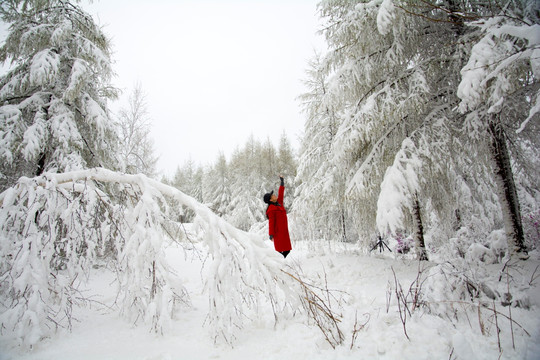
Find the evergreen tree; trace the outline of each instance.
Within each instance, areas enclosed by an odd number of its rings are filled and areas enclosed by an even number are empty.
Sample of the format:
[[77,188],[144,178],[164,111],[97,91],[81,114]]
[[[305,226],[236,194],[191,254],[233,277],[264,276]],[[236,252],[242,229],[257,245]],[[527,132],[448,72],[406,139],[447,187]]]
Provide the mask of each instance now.
[[[194,160],[188,159],[181,168],[179,166],[177,169],[173,180],[172,185],[186,194],[194,198],[199,202],[203,202],[203,171],[201,167],[195,164]],[[194,213],[188,209],[183,218],[182,217],[182,222],[192,222]]]
[[[282,175],[287,179],[286,183],[287,189],[288,194],[292,196],[295,192],[295,187],[294,180],[296,176],[297,169],[297,165],[294,153],[287,134],[283,132],[280,139],[278,150],[278,159],[277,172]],[[272,173],[270,180],[276,181],[275,180],[276,173]]]
[[[538,47],[540,42],[537,35],[540,30],[539,4],[535,1],[521,1],[508,3],[496,2],[489,13],[480,15],[473,24],[472,41],[474,45],[471,50],[467,64],[462,69],[462,80],[457,90],[458,95],[461,100],[459,110],[466,115],[464,124],[472,139],[487,148],[490,154],[496,186],[508,241],[508,248],[524,255],[526,251],[525,240],[522,222],[522,213],[515,176],[516,168],[526,169],[539,156],[538,126],[528,126],[531,120],[539,119],[540,104]],[[519,171],[526,182],[537,182],[539,171]],[[526,148],[534,149],[531,157],[521,157],[522,148],[511,144],[527,142]],[[523,192],[522,199],[531,196],[538,198],[538,187]]]
[[3,21],[10,24],[9,33],[4,44],[0,49],[0,61],[11,64],[11,70],[0,79],[0,155],[2,162],[0,169],[0,190],[12,185],[20,176],[34,176],[46,171],[66,171],[98,166],[115,168],[118,162],[115,158],[117,138],[107,108],[107,100],[116,97],[116,91],[108,84],[112,74],[109,40],[88,14],[69,1],[59,0],[28,1],[14,0],[0,3],[0,15]]
[[[333,160],[351,171],[346,175],[347,191],[350,206],[354,211],[359,232],[369,239],[376,230],[385,235],[388,229],[386,222],[394,220],[389,215],[400,216],[405,221],[400,224],[402,228],[416,234],[419,256],[425,259],[421,214],[430,200],[422,190],[428,190],[426,176],[437,177],[438,164],[446,154],[435,151],[430,145],[435,137],[450,139],[447,135],[451,128],[440,122],[456,103],[449,88],[458,82],[458,72],[447,72],[453,66],[459,69],[459,63],[448,64],[445,59],[453,57],[459,59],[461,54],[451,44],[454,39],[449,21],[440,26],[419,17],[410,16],[390,1],[383,1],[380,6],[374,6],[373,2],[356,5],[350,2],[324,8],[322,13],[332,21],[326,37],[336,50],[330,53],[325,59],[328,63],[330,88],[337,92],[334,96],[342,121],[332,144]],[[399,199],[416,199],[397,203],[393,213],[388,213],[377,220],[377,204],[380,198],[388,198],[383,191],[390,188],[380,186],[384,182],[396,182],[403,178],[415,187],[394,187],[393,195],[398,195],[394,190],[399,189]],[[402,153],[405,146],[413,157],[422,158],[422,166],[394,168],[401,170],[407,169],[408,173],[386,171]],[[339,14],[345,14],[345,20],[336,18]],[[431,173],[426,172],[426,167],[433,169]],[[409,140],[413,142],[414,146],[408,147]],[[411,178],[419,178],[414,183]]]
[[[278,191],[280,168],[287,179],[288,194],[286,205],[289,211],[293,202],[294,196],[294,188],[293,177],[296,172],[296,159],[287,137],[284,133],[281,139],[279,153],[276,149],[269,138],[263,144],[252,135],[241,148],[235,150],[229,163],[222,152],[217,158],[214,164],[206,168],[197,165],[191,160],[186,162],[182,167],[178,167],[171,184],[185,193],[193,197],[198,201],[206,203],[214,212],[239,228],[248,231],[254,227],[259,228],[266,220],[265,212],[266,208],[262,198],[267,191]],[[181,221],[193,221],[192,213],[188,209]]]
[[227,211],[226,220],[242,230],[248,231],[253,224],[264,221],[262,197],[264,193],[264,183],[261,179],[261,171],[267,171],[268,167],[261,159],[262,147],[259,141],[257,141],[252,134],[246,143],[243,149],[235,152],[232,157],[229,168],[231,172],[232,179],[231,186],[231,199]]
[[[398,228],[415,234],[420,258],[426,258],[424,231],[435,228],[448,236],[459,227],[471,225],[463,222],[465,212],[486,217],[480,222],[489,226],[497,223],[501,211],[485,212],[481,206],[492,199],[496,177],[490,173],[492,146],[477,137],[473,144],[468,136],[488,127],[469,120],[478,117],[478,111],[467,108],[467,98],[460,107],[471,111],[465,117],[454,110],[460,102],[458,88],[473,89],[466,92],[474,94],[478,77],[464,74],[469,56],[474,58],[481,30],[467,23],[473,20],[487,19],[499,13],[509,21],[523,21],[522,33],[528,33],[537,21],[529,16],[532,2],[525,2],[504,8],[498,3],[444,1],[440,3],[428,1],[421,3],[389,0],[364,2],[335,0],[321,3],[320,12],[327,22],[323,30],[331,51],[321,60],[316,62],[310,74],[310,93],[305,97],[308,117],[301,159],[299,200],[320,211],[320,205],[307,200],[311,190],[318,194],[315,181],[329,177],[334,190],[325,194],[325,203],[342,203],[346,195],[348,210],[353,212],[357,229],[367,240],[376,232],[396,232]],[[513,35],[501,49],[515,49],[501,55],[501,64],[512,62],[503,60],[505,55],[518,62],[520,48],[527,55],[531,54],[533,37],[519,36],[520,30],[513,29]],[[521,81],[522,96],[535,99],[534,92],[524,91],[527,86],[532,90],[537,82],[526,66],[513,66],[503,77],[512,77],[517,90]],[[332,122],[337,128],[331,135],[327,150],[322,135]],[[494,92],[499,95],[506,91],[504,79]],[[493,73],[486,77],[485,84],[497,83]],[[478,61],[476,68],[482,75],[485,62]],[[494,73],[501,69],[500,63],[494,63]],[[309,144],[315,139],[321,149]],[[479,160],[472,166],[470,159]],[[463,132],[464,117],[467,126]],[[509,36],[510,29],[503,36]]]
[[280,167],[280,158],[270,138],[267,138],[265,142],[262,144],[261,151],[261,155],[260,164],[258,172],[263,182],[265,187],[269,187],[273,179],[275,182],[276,172]]
[[204,198],[209,204],[211,208],[217,215],[222,216],[226,213],[228,207],[231,200],[231,193],[230,182],[231,182],[228,165],[225,157],[223,153],[220,153],[215,164],[208,172],[204,178]]
[[342,234],[341,238],[346,238],[345,226],[346,218],[343,189],[338,186],[344,184],[344,177],[335,176],[338,169],[332,161],[332,144],[335,139],[341,120],[337,113],[337,103],[333,97],[335,93],[330,90],[325,66],[320,57],[316,56],[309,65],[305,82],[308,92],[300,96],[304,111],[307,117],[301,146],[297,176],[295,182],[297,186],[295,200],[293,205],[296,222],[309,231],[308,238],[316,238],[334,239],[337,234]]

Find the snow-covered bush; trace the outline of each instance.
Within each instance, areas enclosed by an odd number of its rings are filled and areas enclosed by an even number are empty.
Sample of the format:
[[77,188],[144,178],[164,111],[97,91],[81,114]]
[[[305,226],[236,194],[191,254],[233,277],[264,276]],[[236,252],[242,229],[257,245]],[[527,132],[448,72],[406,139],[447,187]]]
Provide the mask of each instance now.
[[496,260],[493,262],[501,262],[506,254],[507,253],[508,245],[504,229],[493,230],[487,237],[487,242],[488,246]]
[[480,243],[472,243],[468,249],[466,255],[466,259],[470,259],[471,261],[475,261],[475,260],[483,262],[489,264],[497,262],[496,256],[491,249]]
[[465,259],[469,262],[481,262],[485,264],[501,263],[507,252],[507,240],[505,230],[501,229],[494,230],[487,234],[482,233],[485,229],[481,228],[476,231],[474,226],[463,227],[456,231],[455,235],[445,243],[440,245],[438,252],[438,260],[442,262],[447,261],[453,261],[457,259]]
[[395,241],[395,250],[397,253],[404,254],[408,253],[414,245],[414,241],[411,236],[407,236],[405,235],[401,232],[397,231],[393,240]]
[[476,259],[456,259],[451,262],[446,262],[433,267],[429,271],[421,293],[422,300],[431,313],[441,316],[456,319],[460,316],[466,315],[467,307],[491,307],[494,301],[503,306],[512,306],[529,308],[530,304],[529,295],[530,284],[528,274],[519,267],[520,263],[506,263],[502,272],[492,272],[486,265]]

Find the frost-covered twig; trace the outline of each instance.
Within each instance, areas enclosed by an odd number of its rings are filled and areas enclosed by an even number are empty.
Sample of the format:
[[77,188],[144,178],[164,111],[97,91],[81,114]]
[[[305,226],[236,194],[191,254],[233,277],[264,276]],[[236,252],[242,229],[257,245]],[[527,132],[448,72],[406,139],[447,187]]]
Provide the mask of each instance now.
[[[493,313],[493,316],[501,316],[512,322],[513,324],[518,326],[526,335],[530,337],[531,335],[522,325],[515,320],[510,318],[511,317],[495,309],[488,307],[488,304],[465,301],[447,300],[449,301],[438,301],[437,303],[431,302],[425,302],[425,305],[429,307],[438,304],[458,304],[460,305],[474,307],[478,309],[486,308]],[[483,322],[481,322],[481,333],[483,326]],[[480,314],[478,318],[481,318]]]
[[496,332],[497,336],[497,341],[499,352],[500,353],[502,353],[502,351],[500,339],[500,333],[501,331],[498,324],[498,319],[497,315],[498,313],[496,310],[495,303],[493,300],[493,311],[495,319]]
[[505,318],[511,322],[513,324],[518,326],[527,336],[531,337],[530,333],[519,323],[510,317],[505,314],[498,311],[493,310],[494,314],[494,315],[501,316]]
[[[511,336],[512,340],[513,349],[515,350],[515,342],[513,324],[512,316],[511,307],[512,309],[511,303],[508,307],[510,323]],[[506,268],[507,288],[507,293],[510,294],[510,279],[509,281],[510,276],[509,273],[508,268]]]
[[529,282],[529,286],[532,286],[536,279],[538,279],[540,276],[540,274],[536,274],[538,269],[540,266],[540,265],[537,265],[531,276],[531,278]]
[[323,288],[321,294],[318,293],[321,289],[310,285],[303,281],[298,273],[294,274],[286,271],[282,271],[296,281],[300,285],[303,292],[303,306],[309,317],[314,320],[315,323],[324,335],[327,342],[334,348],[337,346],[342,344],[344,340],[344,336],[339,326],[341,319],[333,310],[330,303],[330,291],[327,287]]
[[358,334],[368,323],[370,320],[370,314],[368,313],[364,314],[367,318],[365,322],[362,324],[358,324],[358,319],[357,312],[355,312],[355,321],[351,338],[351,342],[350,349],[352,350]]
[[[396,296],[400,318],[403,326],[405,336],[410,340],[406,330],[406,326],[407,316],[411,316],[414,311],[422,305],[426,305],[422,299],[422,287],[427,279],[424,275],[424,271],[425,269],[419,261],[419,264],[416,278],[411,284],[406,293],[404,292],[400,282],[398,280],[393,267],[391,269],[393,274],[395,287],[394,290]],[[391,298],[391,293],[388,289],[387,294],[387,311],[388,311]]]
[[407,300],[400,283],[398,282],[397,277],[392,266],[391,269],[394,276],[395,288],[395,292],[397,300],[399,316],[403,326],[404,334],[409,341],[410,339],[407,333],[406,324],[407,318],[407,314],[411,314],[407,304]]

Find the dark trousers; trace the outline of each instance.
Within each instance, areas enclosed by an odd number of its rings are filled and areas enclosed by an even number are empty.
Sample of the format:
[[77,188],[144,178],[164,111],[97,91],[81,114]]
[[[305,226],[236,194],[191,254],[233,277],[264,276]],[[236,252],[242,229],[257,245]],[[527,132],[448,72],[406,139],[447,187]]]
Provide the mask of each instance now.
[[282,251],[284,252],[280,252],[284,257],[284,258],[288,257],[286,256],[291,252],[289,251]]

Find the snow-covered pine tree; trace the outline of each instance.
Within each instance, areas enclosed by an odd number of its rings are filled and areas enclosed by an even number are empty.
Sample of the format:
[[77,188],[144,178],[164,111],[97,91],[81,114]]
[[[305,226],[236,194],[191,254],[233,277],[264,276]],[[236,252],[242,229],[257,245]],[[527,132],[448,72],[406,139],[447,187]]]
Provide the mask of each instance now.
[[[539,52],[540,40],[538,35],[540,28],[539,5],[537,1],[525,1],[504,3],[496,2],[489,12],[476,17],[469,25],[473,30],[470,41],[474,44],[469,55],[468,62],[461,71],[462,79],[457,91],[461,101],[458,109],[466,115],[465,126],[473,140],[487,148],[491,156],[492,166],[510,252],[515,251],[526,257],[526,250],[520,202],[526,202],[527,210],[532,211],[531,206],[538,208],[538,186],[530,188],[521,186],[521,196],[517,196],[519,192],[514,174],[519,172],[523,182],[538,185],[539,170],[531,166],[539,156],[539,132],[538,123],[540,108],[540,90],[539,79],[540,69]],[[530,153],[523,156],[524,150]]]
[[[445,1],[441,3],[382,0],[367,1],[327,1],[320,4],[321,14],[327,21],[324,31],[330,50],[317,67],[322,74],[313,73],[312,79],[322,78],[328,106],[339,125],[329,149],[328,162],[345,173],[341,176],[347,184],[348,208],[353,212],[358,231],[368,239],[377,230],[382,231],[395,220],[404,219],[400,226],[422,238],[422,232],[437,228],[440,240],[463,226],[485,224],[483,237],[497,225],[500,212],[481,204],[492,203],[494,176],[489,171],[489,144],[481,141],[471,143],[469,136],[474,128],[461,129],[464,116],[454,111],[460,100],[457,96],[458,85],[462,79],[462,70],[474,46],[478,31],[466,25],[469,20],[487,18],[503,8],[496,2],[490,7],[480,2]],[[377,202],[381,211],[386,208],[378,199],[388,199],[384,191],[401,189],[398,198],[417,200],[401,202],[399,208],[393,210],[397,218],[377,217]],[[514,76],[512,81],[526,83],[533,89],[536,83],[532,73],[507,73]],[[403,153],[419,160],[415,168],[398,166]],[[415,183],[418,179],[418,186],[385,186],[381,189],[381,184]],[[309,127],[318,123],[307,124],[305,137],[309,140]],[[531,1],[515,7],[531,8]],[[528,197],[535,198],[535,191],[526,190]],[[310,103],[313,112],[321,101]],[[517,20],[522,12],[512,11]],[[304,148],[302,154],[314,154]],[[534,20],[524,20],[530,27]],[[529,92],[529,98],[535,99],[535,95]]]
[[[265,193],[273,189],[277,192],[278,176],[281,172],[287,178],[287,201],[288,211],[292,205],[294,194],[294,177],[296,170],[296,158],[287,137],[284,133],[281,138],[279,153],[269,137],[263,144],[252,135],[241,148],[237,148],[232,155],[230,162],[225,158],[224,154],[220,154],[214,164],[205,168],[197,165],[191,160],[185,163],[182,167],[178,167],[171,184],[187,194],[206,204],[217,214],[222,216],[236,226],[244,230],[248,230],[255,224],[258,230],[266,220],[265,207],[262,198]],[[188,210],[184,215],[184,221],[192,221],[192,213]]]
[[295,181],[297,186],[293,205],[295,222],[299,227],[296,231],[300,232],[309,231],[301,237],[330,240],[338,238],[337,234],[341,234],[340,239],[346,238],[346,223],[348,219],[348,215],[344,205],[344,187],[345,179],[339,175],[344,169],[332,162],[332,154],[331,147],[342,119],[337,113],[338,103],[335,98],[338,90],[330,88],[327,77],[328,72],[326,68],[327,64],[322,62],[319,56],[315,56],[310,62],[305,83],[308,91],[299,97],[306,115],[306,119],[298,163],[297,175]]
[[280,138],[278,150],[278,169],[282,170],[284,176],[296,176],[296,163],[291,144],[286,132],[283,132]]
[[[186,194],[193,197],[198,201],[203,202],[203,171],[201,167],[196,164],[193,160],[190,159],[185,162],[183,166],[177,168],[172,184],[174,186]],[[191,222],[193,219],[194,213],[190,210],[188,208],[183,217],[182,222]]]
[[265,186],[269,186],[273,183],[271,180],[275,181],[276,175],[276,171],[278,171],[280,162],[279,155],[276,150],[270,138],[268,137],[261,146],[260,162],[259,160],[257,169],[258,177],[265,181]]
[[146,100],[146,95],[143,90],[141,83],[137,83],[133,89],[128,99],[128,106],[121,109],[118,115],[118,119],[120,138],[119,152],[123,169],[126,173],[133,174],[141,173],[154,178],[157,174],[156,164],[158,159],[155,155],[153,139],[150,136],[150,122]]
[[225,214],[231,199],[230,176],[227,161],[224,154],[220,153],[213,167],[205,174],[203,185],[203,197],[208,203],[210,207],[218,216],[222,216]]
[[202,203],[206,203],[207,202],[205,198],[204,197],[204,191],[203,187],[205,175],[205,171],[203,167],[200,165],[198,166],[197,166],[193,175],[193,183],[192,187],[193,191],[191,196],[195,198],[198,201]]
[[[377,203],[385,176],[406,176],[402,173],[386,172],[386,168],[391,166],[400,150],[403,141],[409,139],[416,143],[419,134],[433,133],[432,124],[452,107],[454,101],[447,90],[452,83],[457,83],[457,78],[445,77],[442,69],[447,69],[446,59],[455,55],[455,49],[447,45],[452,41],[447,35],[447,28],[437,28],[412,17],[389,1],[352,2],[348,1],[321,2],[321,13],[328,23],[324,31],[330,50],[322,62],[323,77],[327,83],[334,115],[338,117],[338,127],[331,143],[329,160],[334,166],[334,173],[347,185],[343,195],[347,195],[348,207],[353,213],[358,232],[366,239],[371,239],[377,230],[376,221]],[[420,216],[419,205],[423,209],[429,201],[423,192],[418,192],[413,195],[418,199],[414,207],[401,208],[409,213],[407,217],[410,221],[405,225],[411,232],[419,233]],[[413,147],[437,163],[443,155],[432,152],[427,148]],[[417,176],[422,177],[424,169],[416,168]],[[449,131],[447,127],[437,127],[437,131],[444,130]],[[409,198],[414,194],[401,194]]]
[[[251,135],[242,148],[237,148],[232,155],[229,163],[222,153],[211,167],[204,168],[196,165],[193,161],[189,161],[177,169],[172,185],[201,202],[208,204],[218,215],[222,216],[236,226],[244,230],[248,230],[256,224],[259,229],[266,220],[264,212],[265,208],[262,198],[265,193],[273,189],[277,191],[278,177],[281,171],[287,179],[288,194],[286,199],[289,207],[292,203],[294,192],[295,156],[286,135],[282,135],[279,154],[269,137],[263,144],[252,135]],[[192,221],[189,209],[184,217],[184,221]],[[278,170],[281,165],[283,171]]]
[[232,180],[231,185],[231,199],[227,211],[226,220],[235,226],[243,230],[247,231],[255,224],[265,220],[262,198],[265,192],[264,182],[262,181],[261,171],[269,171],[269,165],[263,163],[262,152],[262,147],[259,141],[252,135],[246,143],[243,149],[235,152],[232,157],[229,168]]
[[116,133],[107,108],[107,99],[116,97],[116,91],[108,84],[112,75],[109,40],[90,16],[72,2],[64,0],[25,1],[15,0],[0,2],[0,13],[2,20],[9,24],[9,33],[0,51],[0,61],[11,63],[10,71],[0,78],[0,153],[2,161],[0,169],[0,191],[12,185],[21,176],[34,176],[46,171],[65,171],[100,166],[115,168],[117,163],[115,157]]
[[[278,163],[276,167],[279,174],[283,175],[286,180],[287,193],[291,198],[294,196],[296,187],[294,183],[294,180],[296,176],[297,169],[297,165],[295,155],[288,137],[285,131],[281,135],[279,143],[277,157]],[[275,181],[276,174],[274,173],[269,176],[268,180]],[[293,209],[290,202],[289,204],[288,211],[292,211]]]

